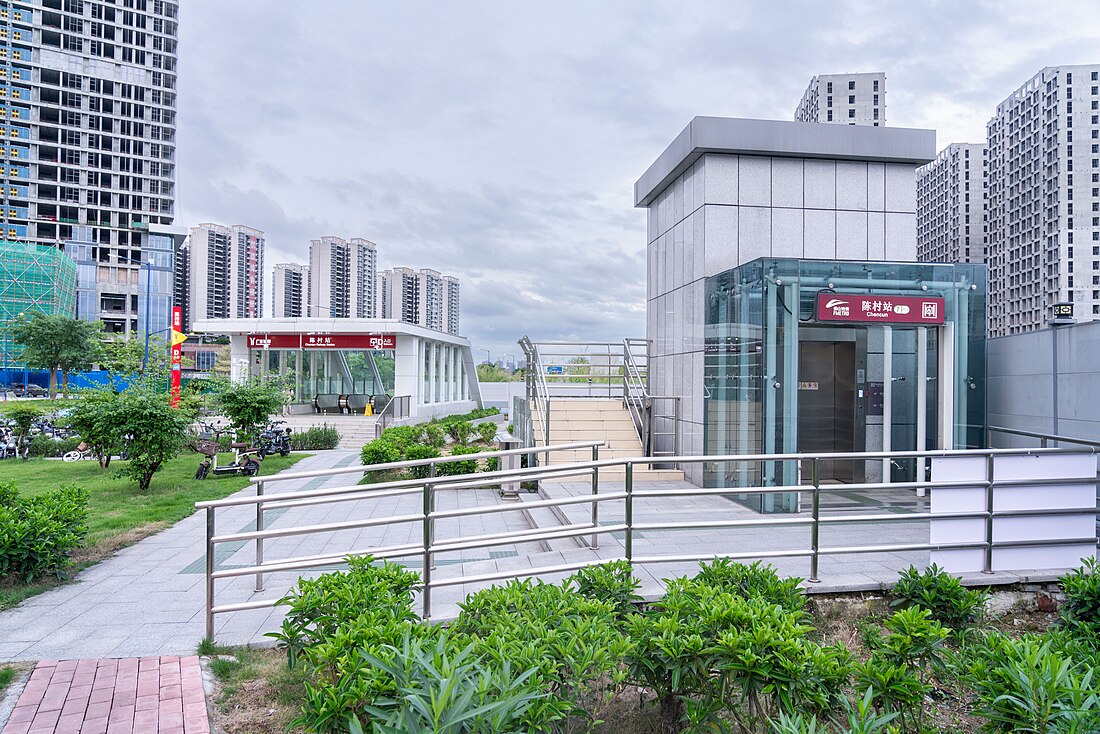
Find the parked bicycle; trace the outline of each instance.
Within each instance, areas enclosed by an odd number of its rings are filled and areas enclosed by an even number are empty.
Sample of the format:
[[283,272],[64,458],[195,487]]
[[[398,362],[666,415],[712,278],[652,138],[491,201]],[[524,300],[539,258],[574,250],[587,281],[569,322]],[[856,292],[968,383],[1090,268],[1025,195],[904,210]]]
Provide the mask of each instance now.
[[86,442],[80,442],[76,449],[63,454],[62,459],[65,462],[72,462],[84,460],[99,460],[96,453]]

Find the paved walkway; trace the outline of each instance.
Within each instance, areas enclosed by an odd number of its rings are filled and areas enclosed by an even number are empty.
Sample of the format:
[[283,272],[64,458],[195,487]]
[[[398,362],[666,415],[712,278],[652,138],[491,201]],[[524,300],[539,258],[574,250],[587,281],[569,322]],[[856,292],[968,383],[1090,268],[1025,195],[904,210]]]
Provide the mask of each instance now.
[[191,656],[114,659],[49,660],[38,663],[2,731],[6,734],[210,734],[210,728],[198,657]]

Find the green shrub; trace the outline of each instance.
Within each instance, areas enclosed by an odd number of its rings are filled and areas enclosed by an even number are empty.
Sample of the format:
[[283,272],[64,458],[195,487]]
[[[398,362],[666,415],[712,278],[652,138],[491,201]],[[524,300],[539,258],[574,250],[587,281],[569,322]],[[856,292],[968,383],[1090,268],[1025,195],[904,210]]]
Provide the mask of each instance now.
[[498,429],[496,424],[492,422],[482,422],[473,427],[478,436],[478,440],[484,443],[491,443],[494,439]]
[[998,633],[989,633],[966,650],[967,665],[962,677],[974,688],[979,703],[974,712],[989,721],[991,730],[1027,732],[1088,732],[1100,730],[1100,702],[1093,683],[1094,669],[1082,665],[1052,650],[1050,643],[1030,634],[1015,640]]
[[572,583],[580,594],[585,597],[610,604],[620,619],[624,619],[630,614],[637,611],[637,605],[643,599],[636,593],[641,584],[634,576],[631,566],[624,560],[617,560],[581,569],[572,575],[567,581]]
[[1086,558],[1082,560],[1083,565],[1060,578],[1061,585],[1066,598],[1059,611],[1063,622],[1068,626],[1100,635],[1100,566],[1095,558]]
[[720,590],[747,598],[763,599],[792,612],[803,610],[808,600],[799,587],[802,579],[794,577],[780,579],[772,566],[763,564],[759,561],[748,565],[736,562],[726,558],[717,558],[712,561],[700,563],[700,571],[695,580]]
[[[406,450],[404,458],[411,461],[438,458],[441,452],[436,448],[430,445],[420,444],[413,444]],[[430,465],[410,467],[409,473],[412,477],[420,479],[427,478],[430,472]],[[438,472],[439,465],[435,466]]]
[[290,433],[290,446],[292,450],[299,451],[330,450],[338,447],[341,439],[339,431],[334,427],[325,424],[319,427],[313,426],[304,430]]
[[441,424],[434,422],[424,424],[424,441],[429,445],[436,448],[441,448],[445,445],[447,436],[445,428]]
[[59,440],[56,440],[44,435],[37,435],[31,441],[29,445],[29,455],[32,457],[43,457],[54,458],[59,457],[70,451],[75,450],[81,441],[80,437],[72,437]]
[[902,572],[892,591],[895,598],[891,602],[891,606],[915,606],[928,611],[933,619],[955,630],[964,630],[980,619],[985,610],[986,593],[965,588],[957,578],[933,564],[923,573],[913,566]]
[[425,428],[420,424],[415,425],[410,425],[394,426],[386,429],[381,436],[382,439],[391,443],[403,454],[410,446],[421,442]]
[[500,465],[501,461],[500,457],[494,457],[486,458],[486,472],[494,472],[500,470],[501,466]]
[[0,580],[29,582],[52,573],[61,579],[71,563],[70,553],[81,544],[87,532],[88,496],[86,490],[73,486],[66,486],[32,497],[20,497],[12,484],[1,484],[0,489]]
[[944,644],[949,635],[948,629],[932,618],[931,612],[915,605],[896,612],[884,621],[885,635],[873,630],[867,631],[867,642],[872,651],[871,660],[857,671],[857,684],[874,688],[874,700],[887,710],[899,713],[903,726],[922,732],[926,694],[931,691],[930,678],[932,673],[946,670],[947,653]]
[[628,644],[617,625],[614,610],[610,604],[583,597],[567,587],[529,580],[516,580],[505,585],[478,591],[460,604],[461,612],[452,627],[453,632],[472,642],[478,655],[489,667],[501,667],[510,663],[515,670],[535,669],[533,679],[552,695],[536,704],[526,713],[524,731],[545,731],[554,722],[571,715],[584,715],[579,703],[586,693],[599,688],[616,688],[624,678],[621,662]]
[[625,659],[632,682],[655,690],[662,728],[677,732],[685,723],[704,730],[727,730],[731,724],[723,717],[732,716],[741,731],[759,731],[769,719],[785,713],[826,711],[841,700],[851,669],[851,655],[840,646],[821,646],[807,638],[811,629],[802,610],[783,607],[792,602],[787,591],[778,586],[776,600],[768,598],[755,583],[747,585],[755,594],[747,597],[732,579],[753,577],[759,570],[735,568],[727,562],[720,564],[706,577],[670,579],[664,596],[646,612],[629,616],[624,624],[630,647]]
[[[519,732],[529,710],[546,695],[532,678],[535,669],[521,670],[513,668],[507,659],[502,665],[486,665],[477,658],[473,644],[460,649],[443,634],[433,641],[426,641],[407,634],[398,647],[389,646],[384,657],[365,652],[361,653],[363,660],[375,669],[392,679],[396,695],[378,701],[364,708],[372,719],[373,732],[400,734],[411,732],[436,732],[440,734]],[[364,732],[359,716],[353,715],[348,721],[351,734]]]
[[474,430],[472,424],[467,421],[454,421],[445,424],[445,429],[447,433],[455,443],[460,446],[465,446],[468,442]]
[[[440,463],[436,466],[437,475],[442,476],[456,476],[476,473],[478,461],[475,459],[457,461]],[[480,453],[481,449],[474,447],[460,446],[453,446],[450,453],[453,456]]]
[[400,449],[390,441],[385,438],[380,438],[372,441],[363,446],[361,450],[361,462],[365,465],[372,465],[399,462],[402,458],[402,453]]

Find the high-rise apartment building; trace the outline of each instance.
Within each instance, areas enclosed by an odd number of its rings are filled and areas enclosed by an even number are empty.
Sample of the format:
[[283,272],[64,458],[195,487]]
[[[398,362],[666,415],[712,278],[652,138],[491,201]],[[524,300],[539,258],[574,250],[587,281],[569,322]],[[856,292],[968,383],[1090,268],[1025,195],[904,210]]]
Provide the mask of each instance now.
[[349,310],[356,318],[375,318],[377,300],[375,290],[376,285],[377,255],[376,244],[361,238],[351,238],[349,242],[350,258],[349,276],[350,284],[349,295],[350,299]]
[[987,165],[985,144],[956,143],[948,146],[939,153],[933,162],[917,169],[917,260],[924,262],[985,262],[987,245],[986,232],[986,174]]
[[327,236],[311,241],[308,280],[308,316],[332,316],[338,318],[373,318],[375,314],[376,245],[368,240],[357,238],[346,241],[340,237]]
[[188,332],[191,324],[190,293],[190,248],[189,237],[184,236],[177,239],[173,269],[173,305],[181,307],[181,327],[184,332]]
[[274,318],[298,318],[304,316],[304,296],[308,281],[306,265],[292,263],[281,263],[275,265],[273,270],[272,309]]
[[425,268],[418,272],[406,267],[398,267],[380,272],[377,277],[378,318],[397,320],[419,325],[431,329],[459,335],[460,313],[460,284],[457,278],[442,275],[437,271]]
[[445,314],[444,287],[442,276],[440,272],[430,269],[421,269],[417,275],[418,300],[419,304],[418,323],[427,328],[443,331],[445,325],[444,318]]
[[174,218],[177,2],[170,0],[113,3],[70,0],[0,1],[0,118],[3,122],[5,165],[0,167],[0,238],[65,249],[78,266],[77,317],[102,321],[110,334],[167,328],[172,297],[172,263],[177,236],[162,230]]
[[1000,103],[987,125],[988,153],[988,200],[989,332],[992,337],[1028,331],[1045,326],[1055,303],[1071,301],[1078,320],[1100,319],[1100,108],[1100,64],[1044,68]]
[[210,223],[203,223],[191,228],[189,238],[189,309],[192,320],[216,318],[260,318],[263,299],[263,269],[265,241],[263,231],[239,225],[228,227]]
[[420,324],[420,287],[418,274],[410,268],[398,267],[379,273],[377,291],[380,297],[378,312],[378,318],[396,320],[416,324]]
[[834,74],[816,76],[812,78],[795,112],[795,121],[875,126],[884,126],[886,122],[886,103],[885,72]]
[[450,276],[443,276],[444,290],[444,331],[458,336],[460,327],[460,284],[457,278]]

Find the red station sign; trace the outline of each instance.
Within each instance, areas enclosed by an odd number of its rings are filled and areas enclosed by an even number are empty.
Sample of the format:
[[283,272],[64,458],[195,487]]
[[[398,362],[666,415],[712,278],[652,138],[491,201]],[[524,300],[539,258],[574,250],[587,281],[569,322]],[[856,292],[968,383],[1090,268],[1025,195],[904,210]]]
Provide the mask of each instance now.
[[258,334],[247,334],[247,345],[249,349],[307,349],[372,350],[391,350],[396,348],[397,338],[395,334],[338,334],[316,333],[292,334]]
[[817,294],[817,320],[828,322],[893,323],[935,325],[944,323],[944,298],[936,296],[861,295],[827,292]]

